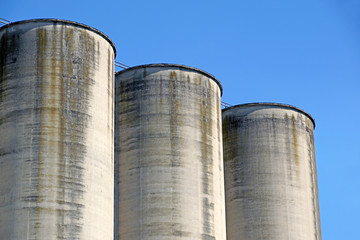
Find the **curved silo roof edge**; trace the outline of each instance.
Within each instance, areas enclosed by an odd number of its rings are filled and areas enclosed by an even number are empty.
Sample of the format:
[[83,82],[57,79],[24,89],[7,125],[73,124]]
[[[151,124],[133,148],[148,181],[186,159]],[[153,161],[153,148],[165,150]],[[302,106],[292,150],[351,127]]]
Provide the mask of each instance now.
[[223,88],[220,81],[215,77],[211,74],[203,70],[193,67],[185,65],[178,64],[164,63],[156,63],[154,64],[148,64],[140,65],[132,67],[116,72],[116,75],[118,75],[124,72],[140,68],[155,67],[174,67],[182,69],[192,70],[202,74],[210,78],[216,82],[220,89],[221,93],[222,96],[223,92]]
[[65,23],[71,25],[77,26],[92,31],[101,36],[109,42],[112,47],[114,51],[114,56],[116,56],[116,49],[115,45],[111,39],[104,33],[97,29],[89,26],[85,24],[80,23],[73,21],[60,19],[50,18],[42,18],[38,19],[33,19],[17,21],[16,22],[12,22],[1,27],[0,26],[0,30],[16,25],[21,24],[35,22],[47,22],[52,23],[50,22],[57,23]]
[[240,104],[229,107],[222,110],[222,112],[236,108],[246,107],[251,106],[268,106],[281,107],[290,109],[295,110],[307,116],[312,122],[315,129],[315,119],[307,112],[297,107],[287,104],[280,103],[266,102],[257,102],[253,103],[248,103]]

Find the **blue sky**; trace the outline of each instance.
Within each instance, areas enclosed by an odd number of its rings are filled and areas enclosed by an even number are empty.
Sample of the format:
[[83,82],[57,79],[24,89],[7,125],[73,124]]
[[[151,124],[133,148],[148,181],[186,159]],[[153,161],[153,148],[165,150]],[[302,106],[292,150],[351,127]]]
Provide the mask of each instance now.
[[0,17],[15,21],[34,18],[57,18],[77,21],[101,30],[113,40],[117,48],[117,61],[132,66],[141,64],[165,62],[183,64],[199,68],[212,74],[222,82],[224,88],[223,101],[234,105],[249,102],[278,102],[294,105],[310,113],[316,120],[315,138],[317,159],[321,218],[323,239],[330,240],[334,239],[355,240],[359,239],[358,217],[360,213],[360,146],[359,142],[360,130],[360,90],[360,0],[354,0],[246,0],[205,1],[201,0],[168,0],[78,1],[74,0],[52,1],[35,0],[29,1],[19,0],[17,1],[3,1],[0,10]]

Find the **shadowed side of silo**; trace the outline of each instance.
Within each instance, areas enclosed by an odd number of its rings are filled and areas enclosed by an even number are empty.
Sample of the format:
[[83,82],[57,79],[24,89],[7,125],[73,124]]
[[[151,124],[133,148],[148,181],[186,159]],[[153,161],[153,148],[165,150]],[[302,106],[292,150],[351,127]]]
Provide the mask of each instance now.
[[47,239],[84,239],[88,240],[101,239],[113,239],[113,116],[113,94],[114,70],[113,65],[115,50],[113,43],[100,31],[78,23],[54,19],[39,19],[13,23],[0,28],[0,193],[0,239]]
[[214,77],[207,73],[191,67],[169,64],[152,64],[130,68],[116,74],[116,173],[115,216],[116,239],[146,239],[150,240],[179,239],[226,239],[225,232],[225,213],[223,175],[221,115],[221,85]]
[[223,110],[224,167],[225,171],[225,188],[226,202],[227,234],[228,240],[257,240],[261,239],[274,240],[321,240],[317,177],[313,131],[315,126],[313,118],[305,112],[292,106],[282,104],[262,103],[255,103],[236,106]]

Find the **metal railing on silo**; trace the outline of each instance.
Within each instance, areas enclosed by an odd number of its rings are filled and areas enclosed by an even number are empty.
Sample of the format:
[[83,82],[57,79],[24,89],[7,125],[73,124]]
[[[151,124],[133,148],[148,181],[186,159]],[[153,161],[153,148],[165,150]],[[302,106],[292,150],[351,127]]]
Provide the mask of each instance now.
[[8,20],[3,18],[0,18],[0,26],[2,26],[10,23],[12,22]]
[[117,61],[114,61],[115,66],[120,68],[125,69],[129,68],[129,66],[124,64]]

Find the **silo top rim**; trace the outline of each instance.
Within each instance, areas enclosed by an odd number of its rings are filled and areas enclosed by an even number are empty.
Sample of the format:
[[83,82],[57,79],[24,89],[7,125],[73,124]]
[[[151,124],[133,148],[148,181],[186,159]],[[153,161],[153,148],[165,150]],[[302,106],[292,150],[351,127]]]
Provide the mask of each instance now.
[[310,114],[303,110],[297,107],[291,105],[279,103],[263,102],[260,102],[256,103],[248,103],[236,105],[223,109],[222,112],[226,112],[225,111],[237,108],[247,107],[256,106],[265,106],[276,107],[280,107],[289,109],[297,111],[307,116],[312,122],[315,129],[315,121],[313,117]]
[[65,24],[77,26],[92,31],[101,36],[109,42],[112,47],[114,51],[114,56],[116,56],[116,49],[115,45],[109,37],[105,34],[99,30],[97,29],[84,24],[73,21],[67,20],[58,19],[48,18],[43,18],[39,19],[33,19],[25,20],[14,22],[12,22],[1,27],[0,26],[0,31],[6,28],[8,28],[15,25],[28,23],[35,22],[63,23]]
[[161,63],[158,63],[154,64],[148,64],[140,65],[132,67],[116,72],[116,75],[122,74],[122,73],[136,69],[147,68],[167,67],[170,67],[182,69],[195,71],[204,75],[210,78],[216,82],[220,89],[222,96],[223,89],[221,84],[219,80],[209,73],[205,71],[201,70],[197,68],[179,64]]

